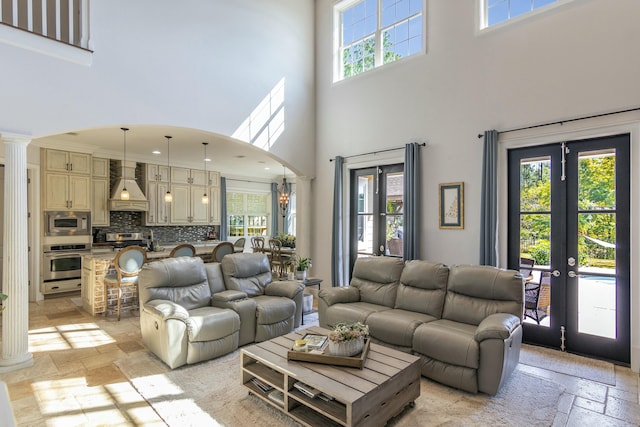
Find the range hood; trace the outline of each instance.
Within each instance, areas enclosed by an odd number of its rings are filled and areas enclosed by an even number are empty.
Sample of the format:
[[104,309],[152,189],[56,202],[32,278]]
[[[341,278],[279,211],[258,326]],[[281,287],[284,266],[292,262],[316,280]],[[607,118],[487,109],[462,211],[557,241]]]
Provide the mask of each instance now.
[[[116,176],[120,177],[113,187],[109,203],[110,211],[149,211],[149,203],[135,179],[135,162],[126,162],[126,166],[121,160],[116,169]],[[129,200],[120,200],[120,194],[124,187],[127,189],[130,195]]]

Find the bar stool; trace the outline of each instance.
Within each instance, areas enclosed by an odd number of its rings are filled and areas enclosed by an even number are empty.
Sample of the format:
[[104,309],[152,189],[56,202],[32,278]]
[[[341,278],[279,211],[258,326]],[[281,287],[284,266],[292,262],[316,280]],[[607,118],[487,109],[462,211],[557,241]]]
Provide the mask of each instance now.
[[191,257],[195,256],[196,252],[196,250],[194,246],[190,244],[184,243],[185,244],[176,245],[170,253],[169,257],[173,258],[174,257],[179,257],[184,256]]
[[129,246],[119,251],[114,260],[115,273],[106,275],[104,279],[105,293],[105,315],[110,311],[108,305],[108,290],[113,287],[117,289],[117,320],[119,321],[121,317],[122,287],[133,287],[133,296],[130,308],[137,308],[138,292],[137,285],[138,275],[146,261],[146,250],[138,246]]
[[225,255],[229,254],[234,253],[234,248],[233,243],[229,242],[221,242],[215,246],[212,252],[212,262],[220,262]]

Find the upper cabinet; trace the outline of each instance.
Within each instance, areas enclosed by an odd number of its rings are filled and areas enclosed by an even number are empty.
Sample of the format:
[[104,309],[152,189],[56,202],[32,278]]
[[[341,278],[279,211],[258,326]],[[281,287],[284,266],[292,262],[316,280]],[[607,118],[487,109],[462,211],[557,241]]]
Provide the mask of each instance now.
[[91,194],[92,198],[92,226],[110,226],[109,200],[110,195],[109,192],[110,185],[109,178],[109,159],[103,158],[92,158],[92,190]]
[[169,182],[170,178],[170,169],[168,166],[164,166],[152,164],[147,164],[146,167],[147,173],[146,171],[147,182]]
[[44,210],[74,210],[89,211],[92,207],[91,169],[92,159],[90,154],[67,152],[58,150],[42,149],[41,154],[41,164],[45,166],[42,174],[43,202]]
[[[169,168],[157,165],[147,164],[145,175],[147,179],[146,188],[150,206],[146,218],[146,225],[197,225],[220,224],[220,195],[219,191],[220,173],[215,171],[208,171],[177,167]],[[172,191],[173,202],[168,203],[164,201],[164,196],[168,189]],[[210,199],[209,205],[203,205],[201,201],[202,195],[206,192]]]
[[44,149],[44,163],[46,172],[60,172],[76,174],[91,175],[92,158],[90,154],[71,152],[49,149]]

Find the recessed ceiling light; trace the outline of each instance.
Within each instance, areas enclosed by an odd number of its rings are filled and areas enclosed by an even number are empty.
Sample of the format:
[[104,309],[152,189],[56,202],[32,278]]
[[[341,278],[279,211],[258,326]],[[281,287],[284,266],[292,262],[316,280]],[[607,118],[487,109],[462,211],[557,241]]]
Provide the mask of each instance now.
[[209,158],[205,158],[204,161],[209,162],[211,162],[211,159]]
[[267,170],[270,170],[270,167],[266,167],[263,169]]
[[247,157],[244,155],[237,155],[234,157],[241,159]]
[[162,153],[158,150],[154,150],[153,149],[152,154],[157,155],[161,154]]

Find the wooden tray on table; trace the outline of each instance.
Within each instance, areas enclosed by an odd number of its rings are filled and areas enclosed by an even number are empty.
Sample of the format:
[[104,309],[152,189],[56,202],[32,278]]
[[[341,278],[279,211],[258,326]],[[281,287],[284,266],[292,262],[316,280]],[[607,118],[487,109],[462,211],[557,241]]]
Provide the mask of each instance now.
[[369,351],[370,343],[370,338],[365,339],[362,352],[354,356],[337,356],[329,354],[328,349],[328,345],[322,352],[318,351],[299,351],[289,350],[287,354],[288,360],[292,360],[340,366],[351,367],[363,369]]

